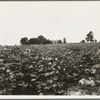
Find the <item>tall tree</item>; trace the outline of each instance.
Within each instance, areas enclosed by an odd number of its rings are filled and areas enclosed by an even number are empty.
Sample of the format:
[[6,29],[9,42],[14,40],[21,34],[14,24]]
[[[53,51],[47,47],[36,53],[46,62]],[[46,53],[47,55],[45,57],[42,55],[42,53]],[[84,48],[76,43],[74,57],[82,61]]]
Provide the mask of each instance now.
[[66,43],[66,38],[63,38],[63,43]]
[[94,36],[92,31],[90,31],[86,36],[86,41],[89,42],[94,42]]

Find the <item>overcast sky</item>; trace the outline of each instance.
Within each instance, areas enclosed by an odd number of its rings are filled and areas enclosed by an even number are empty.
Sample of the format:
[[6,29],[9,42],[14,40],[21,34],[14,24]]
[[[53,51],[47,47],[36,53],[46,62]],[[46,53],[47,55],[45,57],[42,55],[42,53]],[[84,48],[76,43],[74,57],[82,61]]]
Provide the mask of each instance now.
[[100,1],[36,1],[29,1],[31,2],[25,1],[20,2],[16,1],[10,2],[9,0],[8,2],[6,1],[4,2],[0,1],[0,44],[3,45],[8,45],[19,44],[22,37],[29,37],[27,38],[36,37],[42,35],[48,39],[55,40],[59,39],[63,39],[65,36],[67,42],[79,42],[83,39],[85,39],[87,33],[89,33],[89,31],[93,31],[95,39],[96,38],[99,42],[100,40]]

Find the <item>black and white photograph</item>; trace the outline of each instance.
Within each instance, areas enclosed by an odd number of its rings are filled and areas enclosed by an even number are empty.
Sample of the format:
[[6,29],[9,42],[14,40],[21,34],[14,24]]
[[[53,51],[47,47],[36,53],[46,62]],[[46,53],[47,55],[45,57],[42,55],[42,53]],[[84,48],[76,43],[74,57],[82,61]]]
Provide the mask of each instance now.
[[0,96],[14,96],[18,95],[23,96],[64,96],[68,97],[75,96],[100,96],[100,1],[0,1]]

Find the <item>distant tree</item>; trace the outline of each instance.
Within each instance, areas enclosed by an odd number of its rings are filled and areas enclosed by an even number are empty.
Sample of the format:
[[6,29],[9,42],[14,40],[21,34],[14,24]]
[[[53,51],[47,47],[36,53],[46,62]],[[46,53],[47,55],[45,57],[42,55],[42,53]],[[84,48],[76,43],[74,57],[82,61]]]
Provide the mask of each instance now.
[[58,40],[57,43],[58,44],[62,44],[62,40]]
[[97,43],[97,40],[95,38],[94,42]]
[[66,38],[63,38],[63,43],[66,43]]
[[86,36],[86,41],[89,42],[94,42],[94,36],[92,31],[90,31]]
[[39,43],[42,44],[46,44],[46,38],[44,36],[40,35],[41,36],[38,36]]
[[40,43],[38,39],[39,38],[30,38],[28,41],[29,44],[39,44]]
[[30,38],[28,41],[29,44],[33,44],[34,42],[34,38]]
[[46,42],[46,44],[53,44],[53,42],[51,40],[47,39]]
[[28,38],[26,37],[22,38],[21,37],[20,44],[25,45],[27,44],[28,40]]
[[85,40],[83,40],[79,43],[85,43]]

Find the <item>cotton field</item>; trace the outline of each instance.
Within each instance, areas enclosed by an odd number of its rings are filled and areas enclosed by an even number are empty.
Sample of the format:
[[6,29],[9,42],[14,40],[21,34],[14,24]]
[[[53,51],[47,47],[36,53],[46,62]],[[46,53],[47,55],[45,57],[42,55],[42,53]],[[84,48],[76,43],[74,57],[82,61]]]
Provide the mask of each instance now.
[[12,46],[1,46],[0,49],[0,94],[3,95],[95,95],[100,95],[100,48],[100,44],[98,43],[84,44],[80,43],[78,44],[60,44],[52,45],[54,44],[48,45],[32,45]]

